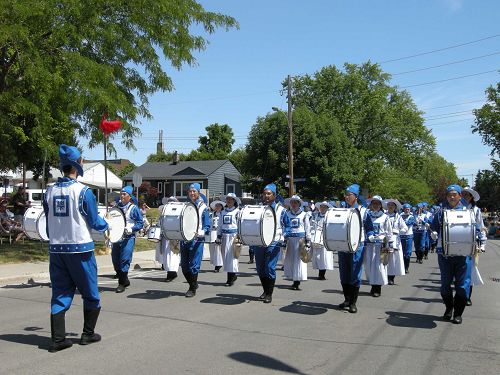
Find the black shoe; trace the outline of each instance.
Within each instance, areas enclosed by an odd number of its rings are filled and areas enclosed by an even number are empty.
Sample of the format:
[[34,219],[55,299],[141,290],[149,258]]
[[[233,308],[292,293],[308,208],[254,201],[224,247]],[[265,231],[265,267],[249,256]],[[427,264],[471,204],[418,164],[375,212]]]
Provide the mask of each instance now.
[[83,333],[80,340],[80,345],[86,345],[97,342],[101,341],[101,337],[99,334],[95,333],[94,333],[91,335],[90,335]]
[[118,286],[115,291],[117,292],[115,293],[122,293],[124,292],[126,288],[125,286],[120,284],[119,286],[118,284]]
[[449,321],[453,318],[452,317],[454,306],[454,299],[452,295],[445,295],[447,296],[442,296],[444,304],[445,304],[446,308],[445,312],[443,316],[443,319]]
[[260,300],[264,300],[267,294],[265,293],[266,292],[262,293],[259,297]]
[[449,308],[446,308],[445,312],[443,316],[443,319],[448,321],[452,319],[453,307]]
[[300,287],[300,281],[294,281],[291,287],[292,290],[301,290]]
[[177,272],[173,271],[167,271],[167,279],[166,277],[165,282],[170,282],[174,280],[174,279],[178,277]]
[[52,353],[60,351],[68,348],[72,346],[73,344],[71,340],[67,339],[63,340],[65,341],[59,342],[52,342],[49,347],[48,351]]
[[452,323],[455,324],[461,324],[462,322],[462,318],[461,316],[457,316],[453,318]]
[[405,269],[405,274],[409,274],[409,269]]
[[217,273],[219,272],[222,267],[223,266],[215,266],[214,272]]
[[253,264],[254,262],[254,258],[250,257],[249,262],[248,260],[247,264]]
[[192,290],[190,289],[185,293],[185,297],[188,298],[194,297],[196,294],[196,290]]
[[472,302],[469,298],[466,302],[466,306],[471,306],[472,304]]
[[372,290],[373,291],[372,296],[376,298],[380,297],[381,293],[381,285],[373,285]]
[[394,285],[395,283],[394,281],[395,277],[396,276],[388,276],[388,285]]
[[266,294],[264,299],[263,302],[264,303],[271,303],[272,301],[272,295],[268,294]]
[[351,285],[347,284],[341,284],[343,292],[344,298],[344,302],[338,305],[339,309],[344,310],[344,309],[348,309],[350,304],[350,295],[351,297],[350,291]]
[[318,279],[319,280],[326,280],[325,273],[326,275],[326,270],[319,270]]
[[358,310],[355,304],[351,304],[349,307],[348,311],[350,312],[348,313],[357,313]]
[[350,302],[351,302],[349,306],[349,313],[357,313],[358,309],[357,310],[356,304],[359,292],[359,287],[354,285],[349,285],[349,290]]

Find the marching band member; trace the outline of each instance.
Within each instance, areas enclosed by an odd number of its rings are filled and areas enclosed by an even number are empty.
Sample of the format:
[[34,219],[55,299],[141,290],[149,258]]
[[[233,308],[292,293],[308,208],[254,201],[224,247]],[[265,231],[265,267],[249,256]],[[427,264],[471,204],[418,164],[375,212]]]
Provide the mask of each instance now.
[[400,237],[400,233],[407,233],[408,228],[404,220],[399,213],[401,209],[401,203],[396,199],[386,199],[384,202],[384,206],[387,210],[387,214],[392,227],[392,242],[394,251],[389,253],[389,258],[387,266],[388,280],[388,285],[394,285],[395,276],[405,276],[405,267],[401,241]]
[[239,270],[238,264],[239,254],[235,254],[234,247],[234,242],[237,241],[238,227],[238,220],[240,212],[239,208],[238,208],[241,203],[240,199],[233,193],[229,193],[225,196],[226,208],[221,213],[220,217],[221,217],[217,233],[217,242],[221,245],[224,269],[227,274],[226,286],[232,286],[237,279],[237,275],[236,274]]
[[339,306],[340,309],[347,309],[351,313],[356,313],[357,309],[356,304],[360,288],[365,245],[364,240],[374,234],[373,223],[370,216],[367,214],[367,210],[358,203],[358,199],[360,192],[360,185],[354,184],[347,187],[344,198],[347,208],[355,208],[359,210],[361,215],[362,223],[361,231],[362,231],[361,240],[357,250],[353,253],[347,252],[338,252],[339,274],[345,300]]
[[197,237],[190,241],[181,241],[181,265],[182,271],[189,285],[189,288],[184,297],[190,298],[196,295],[196,290],[198,287],[198,275],[201,264],[203,254],[205,235],[210,235],[210,226],[211,226],[208,209],[200,193],[201,187],[199,183],[192,183],[189,187],[188,192],[188,196],[191,201],[197,208],[199,217],[199,221],[197,233]]
[[123,238],[119,241],[112,244],[112,260],[114,268],[118,277],[118,286],[116,289],[116,293],[122,293],[130,284],[128,277],[128,272],[132,259],[135,243],[136,233],[143,228],[143,217],[141,211],[136,203],[135,197],[133,197],[133,190],[131,186],[125,186],[120,193],[120,200],[117,205],[124,214],[126,222],[125,230]]
[[400,238],[402,247],[403,259],[404,257],[405,274],[409,274],[409,268],[413,245],[413,227],[415,223],[415,217],[411,211],[412,206],[406,202],[403,206],[403,212],[400,217],[404,220],[407,230],[405,231],[400,231]]
[[424,255],[425,247],[425,234],[429,225],[427,221],[428,220],[427,216],[423,211],[423,206],[421,202],[416,205],[415,218],[415,222],[413,230],[414,235],[413,239],[414,239],[415,252],[417,257],[417,263],[422,264]]
[[[438,239],[438,245],[437,250],[438,258],[438,262],[441,274],[441,295],[446,307],[443,317],[446,320],[451,320],[454,324],[462,324],[462,314],[466,306],[467,299],[469,298],[471,278],[471,271],[472,261],[471,256],[451,256],[443,255],[442,233],[443,221],[443,211],[439,210],[434,216],[431,226],[433,239]],[[457,185],[451,185],[447,187],[446,203],[443,206],[444,209],[458,210],[466,210],[461,201],[462,188]],[[454,283],[455,292],[455,296],[453,296],[452,283]]]
[[[479,193],[469,187],[465,187],[467,188],[462,189],[462,195],[468,205],[467,207],[473,210],[475,216],[476,224],[476,230],[479,241],[480,251],[485,252],[485,242],[487,238],[486,234],[486,230],[482,216],[480,208],[476,206],[476,202],[479,201],[480,197]],[[480,254],[476,253],[472,260],[471,283],[469,295],[466,304],[468,306],[472,305],[471,298],[470,298],[472,293],[473,285],[485,285],[479,271],[478,266],[478,255]]]
[[284,278],[293,281],[292,290],[300,290],[300,282],[307,280],[307,263],[302,261],[301,256],[300,242],[305,240],[305,251],[309,252],[311,247],[310,222],[308,213],[304,211],[302,207],[303,203],[301,199],[298,195],[294,195],[289,199],[290,209],[286,211],[290,225],[290,229],[283,234],[287,243],[287,249],[284,264]]
[[428,208],[428,203],[426,202],[422,202],[422,212],[426,217],[426,223],[428,223],[424,226],[426,227],[424,234],[424,250],[423,259],[426,260],[428,259],[428,254],[430,250],[431,246],[431,240],[430,235],[431,231],[430,228],[430,224],[432,221],[432,213]]
[[[215,200],[210,204],[210,208],[214,211],[212,212],[211,229],[211,234],[217,236],[218,228],[220,224],[221,211],[223,210],[225,203],[219,200]],[[209,243],[210,259],[210,263],[215,267],[213,272],[219,272],[223,265],[223,260],[220,243],[214,242]]]
[[[322,238],[320,243],[316,243],[312,240],[312,252],[313,250],[312,263],[313,269],[318,269],[319,271],[318,280],[326,280],[325,274],[327,270],[334,270],[334,260],[333,251],[328,251],[322,242]],[[322,234],[323,223],[327,210],[333,206],[326,201],[324,201],[318,204],[319,211],[314,213],[312,218],[312,222],[311,224],[313,228],[320,228]]]
[[374,234],[368,236],[368,241],[366,241],[366,247],[364,259],[365,274],[371,286],[370,294],[374,297],[379,297],[381,294],[381,287],[388,284],[387,267],[381,259],[383,249],[391,246],[390,241],[392,233],[392,227],[389,218],[382,209],[382,204],[383,200],[380,196],[376,195],[367,201],[369,208],[368,213],[372,220],[374,229]]
[[276,278],[276,267],[280,250],[283,245],[283,232],[289,231],[290,224],[284,208],[279,204],[275,202],[277,189],[275,184],[272,183],[265,186],[263,190],[263,203],[269,206],[275,211],[276,221],[276,232],[274,240],[268,247],[256,246],[255,251],[256,267],[264,292],[259,298],[265,303],[272,303],[272,296]]
[[48,187],[43,202],[43,208],[46,216],[47,232],[49,239],[50,264],[49,269],[52,289],[51,310],[51,343],[48,352],[56,352],[72,346],[72,340],[66,339],[65,320],[65,313],[70,308],[76,288],[83,298],[84,324],[80,344],[85,345],[100,341],[102,337],[94,331],[101,308],[98,287],[97,265],[94,253],[94,244],[90,232],[91,228],[104,233],[108,228],[108,224],[98,215],[96,199],[90,188],[77,181],[78,175],[83,176],[82,160],[80,151],[75,147],[62,144],[59,148],[60,166],[64,176],[53,186]]
[[[159,248],[162,255],[162,261],[163,269],[167,272],[167,276],[164,282],[170,282],[174,280],[178,275],[178,271],[180,264],[180,252],[179,245],[178,241],[170,240],[165,237],[162,232],[160,239],[157,245],[157,249]],[[179,202],[175,197],[171,196],[166,201],[166,203],[171,202]]]

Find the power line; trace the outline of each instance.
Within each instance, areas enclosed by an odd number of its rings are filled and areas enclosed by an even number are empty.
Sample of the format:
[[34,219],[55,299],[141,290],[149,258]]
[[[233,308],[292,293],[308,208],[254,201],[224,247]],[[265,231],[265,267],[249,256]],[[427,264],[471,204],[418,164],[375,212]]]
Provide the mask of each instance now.
[[443,51],[468,45],[490,39],[495,38],[500,36],[500,34],[496,34],[496,35],[489,36],[484,38],[468,42],[450,46],[443,48],[421,53],[403,57],[388,60],[380,62],[379,63],[379,64],[383,64],[391,62],[403,60],[412,58],[425,55]]
[[464,119],[449,121],[441,123],[428,124],[427,126],[433,126],[431,127],[437,126],[449,124],[453,123],[462,122],[470,120],[472,120],[475,118],[466,118]]
[[442,117],[450,117],[467,114],[471,114],[472,112],[472,110],[466,110],[468,111],[453,112],[440,114],[427,117],[424,117],[424,119],[429,120],[438,119]]
[[476,100],[465,102],[453,104],[441,106],[435,107],[421,108],[421,110],[427,110],[438,109],[455,106],[459,106],[459,105],[475,103],[479,102],[483,102],[486,100],[484,99],[479,99],[481,100]]
[[494,69],[496,70],[492,70],[473,74],[456,77],[447,79],[434,81],[426,82],[418,84],[411,85],[400,87],[404,89],[408,88],[433,84],[438,83],[444,82],[461,79],[469,77],[481,75],[490,73],[494,72],[498,72],[498,69]]
[[475,60],[500,54],[500,52],[496,52],[489,54],[485,55],[467,59],[451,62],[433,66],[418,69],[397,73],[393,73],[392,76],[402,75],[416,72],[428,70],[442,67],[461,63]]

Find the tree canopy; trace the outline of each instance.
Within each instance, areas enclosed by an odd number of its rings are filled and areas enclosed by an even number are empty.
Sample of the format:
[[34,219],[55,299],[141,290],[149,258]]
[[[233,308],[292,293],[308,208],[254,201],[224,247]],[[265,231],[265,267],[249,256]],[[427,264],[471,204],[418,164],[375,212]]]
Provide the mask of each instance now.
[[[75,134],[88,138],[90,148],[103,141],[98,128],[99,120],[104,114],[111,118],[120,117],[123,121],[122,131],[123,143],[129,148],[133,148],[133,138],[140,133],[138,122],[140,118],[150,118],[148,96],[157,91],[171,91],[174,85],[166,70],[170,68],[179,69],[184,65],[196,65],[194,53],[206,49],[207,41],[203,34],[211,34],[218,28],[238,27],[236,20],[228,16],[207,11],[195,0],[52,0],[28,0],[20,1],[0,0],[0,133],[8,145],[0,151],[0,163],[5,168],[16,168],[21,162],[36,163],[43,150],[48,150],[53,161],[57,158],[57,144],[63,142],[76,144]],[[111,142],[109,150],[114,150]]]
[[500,155],[500,82],[498,82],[496,88],[492,86],[488,87],[486,91],[487,103],[479,109],[473,111],[475,117],[475,123],[472,127],[472,131],[481,135],[483,143],[491,147],[492,147],[491,156],[496,156]]

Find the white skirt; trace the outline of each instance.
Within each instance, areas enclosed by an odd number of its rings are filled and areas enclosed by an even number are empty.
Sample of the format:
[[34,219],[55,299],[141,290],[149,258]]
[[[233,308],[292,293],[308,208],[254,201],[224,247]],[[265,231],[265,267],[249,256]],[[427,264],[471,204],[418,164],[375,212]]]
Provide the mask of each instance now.
[[471,285],[484,285],[484,282],[480,274],[478,267],[476,263],[476,257],[473,257],[472,269],[471,276]]
[[219,245],[215,243],[211,243],[209,244],[210,258],[210,264],[211,264],[215,266],[222,266],[223,264],[223,258],[221,252],[221,245]]
[[173,253],[170,248],[170,241],[162,237],[160,241],[158,242],[156,247],[157,253],[160,252],[160,246],[161,248],[162,258],[160,262],[162,263],[165,271],[169,272],[178,272],[180,264],[180,252],[177,254]]
[[236,234],[227,233],[223,233],[222,238],[221,249],[223,261],[224,271],[234,273],[239,272],[239,267],[238,258],[235,258],[233,252],[233,244]]
[[300,238],[296,237],[289,237],[288,240],[286,255],[284,261],[284,278],[295,281],[303,281],[307,280],[307,264],[303,262],[300,258],[299,247],[299,242]]
[[313,269],[326,270],[334,270],[334,256],[332,251],[327,251],[325,247],[321,246],[315,247],[313,244],[313,250],[312,263]]
[[370,285],[388,285],[387,269],[388,268],[381,263],[380,254],[381,243],[371,243],[367,242],[369,243],[365,243],[366,248],[365,251],[363,264],[364,266],[365,275]]
[[394,249],[394,253],[389,253],[387,268],[387,274],[393,276],[401,276],[405,275],[405,271],[404,260],[401,243],[398,244],[398,249]]

